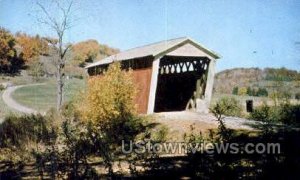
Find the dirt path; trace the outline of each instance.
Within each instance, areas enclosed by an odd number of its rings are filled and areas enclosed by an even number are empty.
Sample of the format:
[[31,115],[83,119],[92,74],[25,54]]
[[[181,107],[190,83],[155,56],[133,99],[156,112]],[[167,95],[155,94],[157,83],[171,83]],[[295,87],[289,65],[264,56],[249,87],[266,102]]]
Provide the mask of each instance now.
[[38,83],[40,84],[36,84],[24,85],[8,87],[3,93],[2,96],[4,103],[11,108],[23,113],[30,114],[36,114],[39,112],[35,110],[20,104],[13,99],[11,95],[17,89],[22,87],[29,86],[41,85],[43,83]]
[[[172,140],[182,140],[184,133],[191,133],[191,125],[193,125],[195,129],[194,129],[196,133],[200,132],[204,133],[209,131],[211,129],[215,129],[218,127],[218,123],[215,117],[211,114],[204,114],[195,112],[185,111],[178,112],[170,112],[156,113],[154,116],[155,121],[159,123],[164,125],[169,128]],[[235,117],[226,117],[224,120],[226,127],[233,129],[250,130],[256,130],[252,127],[258,123],[258,122],[251,120]]]

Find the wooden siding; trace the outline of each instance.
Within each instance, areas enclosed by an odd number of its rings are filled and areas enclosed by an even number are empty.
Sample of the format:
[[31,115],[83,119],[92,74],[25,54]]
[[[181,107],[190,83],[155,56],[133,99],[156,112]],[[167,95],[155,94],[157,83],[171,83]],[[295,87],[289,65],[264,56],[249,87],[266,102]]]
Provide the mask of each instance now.
[[150,89],[151,76],[152,72],[152,67],[148,67],[146,68],[133,70],[133,75],[134,81],[137,87],[138,91],[138,93],[136,97],[135,102],[137,105],[137,109],[138,113],[142,114],[146,114],[147,112],[148,104]]

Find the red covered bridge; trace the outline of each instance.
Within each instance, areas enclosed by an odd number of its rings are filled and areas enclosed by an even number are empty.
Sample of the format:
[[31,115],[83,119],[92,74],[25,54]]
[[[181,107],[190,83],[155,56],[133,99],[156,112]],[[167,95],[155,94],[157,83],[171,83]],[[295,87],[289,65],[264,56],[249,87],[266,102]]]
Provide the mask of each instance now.
[[108,65],[116,61],[120,61],[123,69],[133,68],[133,75],[139,91],[136,101],[139,113],[150,114],[154,112],[173,111],[178,111],[188,109],[206,113],[208,109],[212,93],[216,59],[218,59],[219,55],[188,38],[177,38],[131,49],[108,57],[86,66],[89,76],[101,74],[107,69]]

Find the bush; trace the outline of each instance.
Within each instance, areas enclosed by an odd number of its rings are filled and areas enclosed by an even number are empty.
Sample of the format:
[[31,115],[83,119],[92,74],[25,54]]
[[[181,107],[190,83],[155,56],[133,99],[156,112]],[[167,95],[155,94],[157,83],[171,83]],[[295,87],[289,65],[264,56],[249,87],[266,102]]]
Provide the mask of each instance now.
[[294,105],[284,104],[286,105],[282,105],[281,108],[279,115],[279,120],[285,124],[291,125],[295,125],[299,126],[300,124],[300,105]]
[[42,141],[46,141],[48,140],[48,136],[47,121],[42,115],[28,115],[20,116],[20,117],[13,115],[9,115],[11,116],[6,117],[4,121],[0,126],[0,147],[15,147],[22,148],[29,144],[29,143]]
[[0,84],[0,91],[6,90],[5,89],[4,85]]
[[300,93],[296,93],[295,95],[295,99],[300,100]]
[[117,119],[122,119],[133,116],[136,112],[134,100],[136,93],[136,88],[134,84],[131,71],[127,72],[121,70],[120,63],[115,63],[110,65],[107,71],[103,76],[96,76],[89,79],[87,88],[86,92],[82,94],[82,101],[79,101],[78,108],[81,113],[83,120],[89,121],[96,124],[105,126],[106,123]]
[[242,87],[238,89],[238,95],[242,96],[247,95],[247,88],[246,87]]
[[145,128],[144,119],[136,115],[136,110],[134,100],[136,94],[136,90],[131,73],[131,71],[122,71],[121,68],[120,63],[115,63],[110,65],[107,71],[101,76],[92,77],[88,82],[87,90],[82,96],[77,104],[77,108],[82,119],[86,126],[87,126],[88,138],[98,147],[97,152],[103,159],[109,169],[109,172],[112,173],[112,167],[111,163],[115,157],[113,156],[121,152],[115,152],[119,150],[122,140],[128,141],[130,140],[134,140],[138,134],[145,132]]
[[265,104],[257,108],[250,114],[250,118],[256,120],[261,121],[267,123],[281,123],[289,125],[299,125],[300,123],[300,105],[281,104],[280,106],[269,106]]
[[234,95],[238,95],[239,88],[236,86],[235,86],[232,91],[233,96]]
[[268,92],[266,88],[259,88],[257,92],[256,93],[257,96],[262,97],[267,97],[268,96]]
[[253,110],[255,111],[251,112],[250,117],[251,119],[259,121],[268,122],[275,121],[275,119],[271,117],[275,117],[273,115],[274,111],[275,113],[274,108],[272,108],[266,104],[264,104],[255,109]]
[[234,116],[241,117],[242,115],[242,108],[238,100],[232,97],[231,98],[225,97],[222,98],[216,102],[216,103],[211,109],[212,112],[217,106],[219,106],[218,108],[221,110],[223,115],[230,116]]

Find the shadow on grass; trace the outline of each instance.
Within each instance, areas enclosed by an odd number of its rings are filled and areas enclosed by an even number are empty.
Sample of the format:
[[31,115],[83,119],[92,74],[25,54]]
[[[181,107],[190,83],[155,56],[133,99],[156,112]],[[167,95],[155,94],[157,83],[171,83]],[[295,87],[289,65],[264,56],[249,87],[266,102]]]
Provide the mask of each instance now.
[[[263,133],[253,136],[246,132],[234,132],[232,137],[228,141],[228,143],[238,143],[239,147],[243,147],[247,143],[251,143],[255,144],[262,143],[280,143],[280,154],[255,153],[251,154],[241,153],[234,154],[230,153],[213,154],[201,153],[189,154],[188,156],[174,157],[164,157],[147,159],[141,164],[145,170],[144,172],[126,176],[123,174],[115,174],[113,178],[128,179],[141,179],[166,178],[179,179],[184,178],[197,179],[195,178],[204,179],[297,179],[300,175],[300,131],[286,127],[282,127],[275,131],[267,133]],[[42,177],[46,179],[50,177],[49,173],[42,175],[34,167],[12,164],[8,162],[2,162],[0,165],[0,179],[20,179],[24,177]],[[105,174],[96,174],[95,167],[104,167],[104,164],[98,163],[90,163],[79,168],[82,173],[76,176],[76,179],[86,179],[111,178]],[[65,167],[72,167],[64,164],[59,164],[58,171],[66,171]],[[45,172],[51,171],[51,167],[47,165]]]
[[232,154],[228,153],[214,154],[209,154],[201,153],[191,154],[186,157],[161,158],[153,160],[157,166],[135,177],[138,178],[146,178],[150,179],[157,178],[171,178],[176,179],[185,178],[216,179],[297,179],[300,175],[300,131],[284,128],[282,128],[276,132],[254,136],[250,136],[247,134],[239,134],[231,138],[228,142],[234,143],[238,143],[241,148],[247,143],[252,143],[256,144],[261,143],[280,143],[280,153],[278,154],[257,153],[249,154],[244,153]]

